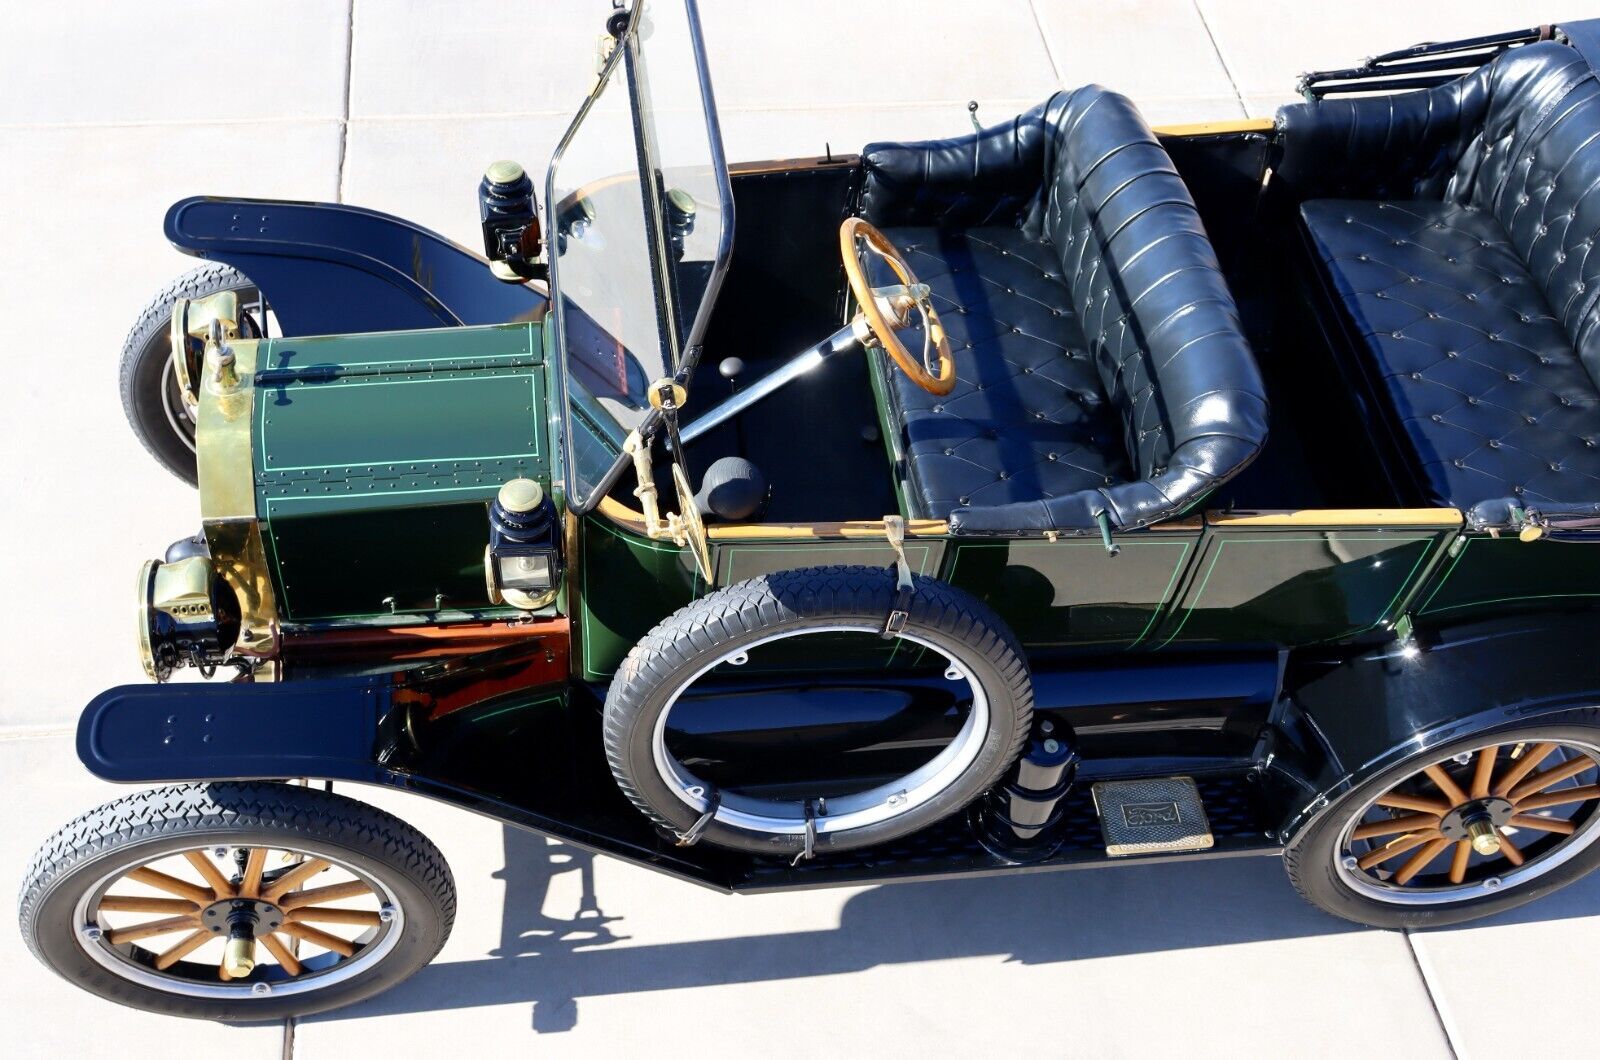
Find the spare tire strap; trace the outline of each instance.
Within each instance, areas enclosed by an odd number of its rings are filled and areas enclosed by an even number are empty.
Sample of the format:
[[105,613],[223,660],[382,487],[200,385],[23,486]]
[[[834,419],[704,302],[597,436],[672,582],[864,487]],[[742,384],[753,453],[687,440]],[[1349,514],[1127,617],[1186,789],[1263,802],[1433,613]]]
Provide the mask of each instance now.
[[896,553],[896,594],[880,635],[885,640],[894,639],[903,631],[909,618],[911,598],[915,591],[911,569],[904,550],[905,519],[898,515],[886,515],[883,520],[887,542]]
[[697,843],[704,831],[714,819],[720,803],[721,795],[720,790],[712,789],[707,800],[707,807],[701,816],[686,831],[673,833],[679,847],[691,846]]

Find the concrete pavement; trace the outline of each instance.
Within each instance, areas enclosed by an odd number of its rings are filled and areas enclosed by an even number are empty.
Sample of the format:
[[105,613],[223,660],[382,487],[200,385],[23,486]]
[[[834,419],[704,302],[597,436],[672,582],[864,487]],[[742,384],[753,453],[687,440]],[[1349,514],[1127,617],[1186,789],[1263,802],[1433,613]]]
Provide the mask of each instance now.
[[[442,843],[462,888],[462,920],[440,961],[416,980],[369,1004],[295,1027],[242,1029],[158,1020],[98,1002],[47,975],[21,949],[9,916],[0,918],[0,987],[10,1048],[25,1056],[115,1048],[125,1057],[224,1048],[235,1056],[421,1056],[448,1047],[577,1055],[630,1047],[676,1057],[731,1044],[775,1056],[992,1052],[995,1037],[1052,1055],[1333,1055],[1376,1043],[1411,1056],[1503,1054],[1509,1012],[1549,1014],[1517,1043],[1523,1055],[1590,1052],[1589,1025],[1550,1002],[1550,984],[1593,982],[1600,957],[1600,883],[1588,883],[1486,926],[1409,937],[1358,930],[1301,906],[1271,859],[732,900],[389,793],[380,800]],[[126,596],[137,564],[194,527],[194,495],[146,458],[124,423],[116,391],[116,354],[128,325],[159,286],[194,264],[164,245],[159,220],[169,202],[194,192],[342,200],[405,215],[470,245],[477,240],[474,188],[483,163],[509,155],[540,171],[588,83],[606,1],[285,0],[242,8],[185,0],[139,5],[73,0],[38,6],[10,0],[0,8],[0,238],[9,252],[0,291],[0,330],[15,365],[0,401],[0,445],[10,457],[1,541],[11,605],[0,612],[0,774],[9,802],[0,824],[0,876],[14,880],[46,832],[114,791],[84,776],[65,733],[81,704],[106,685],[138,678]],[[730,159],[856,150],[865,140],[950,135],[966,129],[968,98],[992,121],[1036,103],[1056,87],[1096,80],[1133,95],[1154,123],[1266,115],[1291,96],[1295,74],[1411,43],[1600,13],[1596,0],[1354,0],[1317,4],[1264,0],[923,0],[913,2],[701,0]],[[1511,951],[1539,975],[1485,975],[1486,956]]]

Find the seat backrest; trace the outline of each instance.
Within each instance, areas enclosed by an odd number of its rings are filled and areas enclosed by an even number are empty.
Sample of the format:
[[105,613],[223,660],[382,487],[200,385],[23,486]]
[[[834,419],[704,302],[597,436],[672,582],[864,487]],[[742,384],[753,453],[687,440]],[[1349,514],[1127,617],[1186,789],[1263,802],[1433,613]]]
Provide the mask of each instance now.
[[1509,235],[1512,245],[1544,292],[1547,302],[1577,348],[1591,378],[1600,386],[1600,252],[1595,251],[1600,235],[1600,79],[1576,51],[1554,42],[1526,47],[1501,58],[1488,71],[1488,100],[1484,121],[1471,149],[1459,160],[1446,197],[1490,211]]
[[1218,405],[1240,399],[1262,403],[1262,389],[1254,359],[1242,335],[1237,310],[1193,200],[1171,160],[1130,100],[1098,86],[1088,86],[1054,98],[1046,109],[1045,184],[1034,215],[1024,221],[1054,244],[1069,282],[1075,309],[1108,397],[1121,414],[1128,457],[1140,478],[1164,475],[1179,448],[1214,435]]

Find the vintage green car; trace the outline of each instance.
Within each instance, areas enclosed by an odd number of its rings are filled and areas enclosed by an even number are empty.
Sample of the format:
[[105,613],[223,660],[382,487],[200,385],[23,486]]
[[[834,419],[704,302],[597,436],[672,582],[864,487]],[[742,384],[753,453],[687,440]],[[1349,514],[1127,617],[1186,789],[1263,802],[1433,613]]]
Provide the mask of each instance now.
[[1151,130],[1124,96],[1090,85],[950,141],[870,144],[860,154],[726,165],[693,0],[639,0],[610,18],[600,74],[551,162],[541,208],[522,166],[496,162],[480,183],[484,258],[397,218],[334,204],[191,198],[170,209],[168,239],[208,263],[162,294],[130,336],[122,379],[130,417],[158,459],[198,483],[201,525],[138,574],[138,638],[149,683],[108,689],[84,710],[77,750],[96,776],[152,787],[80,817],[44,844],[22,889],[21,931],[45,965],[100,996],[176,1015],[248,1020],[313,1012],[369,996],[425,965],[450,932],[455,885],[436,847],[401,820],[297,779],[384,785],[450,803],[716,889],[754,891],[1193,858],[1280,854],[1300,893],[1331,914],[1382,927],[1431,927],[1498,912],[1573,881],[1600,863],[1600,611],[1600,20],[1421,46],[1307,78],[1279,118]]

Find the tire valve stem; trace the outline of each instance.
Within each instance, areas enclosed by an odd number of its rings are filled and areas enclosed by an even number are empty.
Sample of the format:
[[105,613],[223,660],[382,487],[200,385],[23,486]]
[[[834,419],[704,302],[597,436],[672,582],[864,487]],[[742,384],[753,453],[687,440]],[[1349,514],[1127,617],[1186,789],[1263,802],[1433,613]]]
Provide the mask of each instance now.
[[237,902],[229,915],[229,932],[225,947],[222,966],[228,977],[234,979],[248,977],[255,967],[255,928],[259,919],[251,902]]

